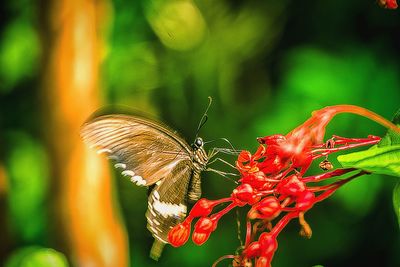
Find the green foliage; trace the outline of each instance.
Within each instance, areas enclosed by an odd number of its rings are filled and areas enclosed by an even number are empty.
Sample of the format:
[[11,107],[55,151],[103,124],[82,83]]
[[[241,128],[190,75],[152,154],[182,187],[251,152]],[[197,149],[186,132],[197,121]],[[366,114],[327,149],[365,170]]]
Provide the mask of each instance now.
[[178,50],[188,50],[193,48],[198,45],[204,39],[206,27],[203,16],[195,4],[191,1],[168,1],[152,0],[148,2],[146,11],[148,20],[154,31],[164,45],[170,48]]
[[[390,175],[400,177],[400,134],[391,129],[389,129],[387,133],[378,144],[367,150],[348,154],[339,156],[338,161],[346,168],[355,168],[365,170],[373,173]],[[400,183],[397,183],[393,191],[393,206],[400,225]],[[399,126],[400,126],[400,110],[398,110],[394,116],[392,122]],[[369,186],[367,190],[372,190]]]
[[[382,147],[394,145],[400,145],[400,133],[396,132],[391,129],[389,129],[387,133],[378,144],[379,147]],[[400,127],[400,109],[399,109],[394,116],[392,120],[393,123]]]
[[53,249],[48,248],[34,247],[27,247],[18,250],[12,254],[5,264],[5,267],[68,267],[69,265],[67,261],[65,256],[61,253]]
[[[306,45],[308,46],[299,46],[285,54],[281,64],[283,78],[279,86],[279,91],[270,111],[262,113],[255,126],[259,134],[270,133],[287,133],[296,125],[300,124],[307,119],[312,111],[329,105],[349,103],[364,107],[385,116],[391,116],[392,112],[388,113],[388,107],[398,107],[400,81],[397,73],[397,67],[395,63],[387,62],[373,54],[370,50],[363,49],[359,47],[349,46],[337,51],[327,50],[319,46]],[[380,129],[377,125],[365,119],[352,115],[339,115],[328,125],[327,136],[333,134],[347,136],[362,136],[367,133],[374,134],[370,130]],[[381,89],[385,87],[385,94],[389,95],[386,101],[381,101]],[[267,105],[264,109],[270,108]]]
[[398,182],[395,187],[393,191],[393,204],[396,216],[397,216],[399,225],[400,227],[400,182]]
[[[200,133],[207,141],[223,137],[228,138],[236,148],[252,150],[258,145],[254,137],[278,133],[285,134],[308,118],[312,111],[328,105],[349,103],[367,108],[385,117],[389,117],[398,106],[400,97],[399,51],[396,47],[398,35],[397,29],[399,12],[381,9],[372,2],[360,1],[304,1],[300,4],[293,1],[205,1],[147,0],[137,1],[109,0],[111,17],[107,35],[98,30],[99,39],[106,39],[100,82],[104,95],[103,104],[122,104],[157,115],[191,141],[210,94],[214,99],[209,115],[209,120]],[[27,243],[48,246],[49,224],[60,220],[47,211],[54,206],[54,193],[48,188],[52,178],[47,172],[49,164],[37,130],[47,131],[47,123],[38,119],[42,108],[39,98],[25,96],[42,96],[39,86],[32,86],[32,79],[38,80],[47,74],[38,72],[41,61],[48,51],[40,43],[41,24],[35,22],[36,10],[43,8],[37,0],[7,1],[1,10],[0,73],[0,155],[7,173],[7,187],[5,191],[6,213],[0,215],[7,223],[11,232],[5,233],[10,241],[0,241],[0,253],[10,245],[22,247]],[[356,179],[336,192],[332,199],[317,205],[308,217],[315,233],[313,239],[305,242],[297,236],[298,226],[292,222],[293,231],[282,235],[277,257],[273,263],[273,267],[306,266],[319,262],[327,266],[381,266],[383,258],[388,266],[400,266],[398,254],[400,243],[390,224],[391,206],[387,205],[385,197],[391,193],[390,180],[371,175]],[[190,243],[179,249],[166,248],[160,261],[156,263],[147,257],[153,240],[146,229],[146,190],[135,186],[118,176],[118,191],[129,236],[131,266],[210,266],[214,260],[237,249],[236,225],[234,216],[221,220],[221,226],[201,248]],[[327,136],[334,134],[350,137],[361,137],[367,134],[384,135],[380,126],[353,115],[340,115],[332,121],[327,130]],[[212,199],[230,195],[234,184],[204,171],[202,175],[203,195]],[[376,224],[361,223],[378,214],[385,227],[373,228]],[[357,257],[377,248],[384,242],[387,249],[381,251],[384,255],[369,253],[369,257]],[[398,213],[399,185],[392,196]],[[228,146],[222,142],[207,143],[207,148]],[[179,6],[188,6],[194,16],[187,16]],[[382,149],[376,156],[386,157]],[[390,136],[384,139],[396,140],[396,136]],[[232,164],[236,157],[227,157]],[[12,129],[24,129],[24,134]],[[305,253],[300,247],[309,247]]]
[[9,92],[16,84],[24,79],[34,77],[39,68],[38,62],[40,50],[38,36],[32,24],[32,22],[24,18],[17,18],[11,23],[3,34],[3,40],[0,44],[0,91]]
[[344,213],[351,214],[355,221],[356,219],[362,218],[367,215],[374,206],[379,196],[380,189],[382,185],[382,179],[377,175],[371,175],[366,177],[361,177],[352,181],[339,190],[332,196],[332,200],[340,204],[343,209],[342,212]]
[[49,179],[47,157],[43,149],[39,143],[26,134],[19,132],[11,132],[9,135],[8,144],[11,149],[8,154],[6,162],[6,167],[8,171],[9,183],[9,191],[7,200],[9,216],[9,222],[18,239],[25,241],[35,242],[44,242],[45,228],[47,228],[47,212],[44,206],[47,194]]
[[375,146],[365,151],[348,154],[339,156],[338,159],[342,166],[346,168],[355,168],[364,170],[370,172],[379,174],[383,174],[395,176],[400,176],[400,145],[394,145],[390,146],[385,146],[383,147]]
[[[373,173],[391,175],[400,177],[400,133],[394,131],[390,129],[384,138],[376,145],[367,150],[348,154],[339,156],[338,161],[346,168],[355,168],[364,170]],[[395,117],[393,121],[397,123],[400,119],[400,112],[397,112]]]

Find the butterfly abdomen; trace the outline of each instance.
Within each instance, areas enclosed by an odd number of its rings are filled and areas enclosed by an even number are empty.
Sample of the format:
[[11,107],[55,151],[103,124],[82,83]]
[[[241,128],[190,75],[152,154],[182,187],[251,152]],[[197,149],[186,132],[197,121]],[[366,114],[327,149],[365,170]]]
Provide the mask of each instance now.
[[187,198],[189,202],[194,202],[200,199],[202,191],[201,190],[201,183],[200,172],[194,171],[194,172],[191,179],[188,190]]

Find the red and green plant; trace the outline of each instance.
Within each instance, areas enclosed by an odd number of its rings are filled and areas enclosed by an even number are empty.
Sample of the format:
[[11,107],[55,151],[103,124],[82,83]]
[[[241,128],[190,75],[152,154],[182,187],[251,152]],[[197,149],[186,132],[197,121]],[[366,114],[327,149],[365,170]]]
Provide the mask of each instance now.
[[398,6],[397,1],[398,0],[379,0],[378,3],[383,7],[389,9],[397,9]]
[[[192,235],[193,242],[198,245],[205,243],[216,228],[221,217],[236,207],[250,206],[247,216],[245,241],[235,254],[223,256],[214,263],[215,267],[221,260],[229,258],[233,260],[233,266],[252,266],[263,267],[270,266],[275,252],[278,247],[277,237],[289,222],[297,217],[300,225],[300,235],[310,239],[312,233],[312,229],[305,219],[305,213],[311,209],[315,204],[326,199],[342,186],[355,178],[365,174],[377,173],[400,176],[400,129],[397,125],[400,119],[399,113],[395,116],[394,123],[390,122],[378,115],[361,107],[349,105],[339,105],[324,108],[313,113],[312,117],[286,135],[279,134],[258,138],[259,147],[253,155],[248,151],[241,151],[236,162],[236,167],[240,174],[239,184],[228,197],[217,200],[200,199],[193,207],[185,220],[169,231],[169,243],[176,247],[181,246],[186,243],[190,235],[192,221],[197,218]],[[324,141],[326,127],[333,117],[339,113],[353,113],[370,119],[388,128],[388,134],[383,138],[376,136],[370,135],[365,138],[348,138],[335,135]],[[343,168],[335,168],[328,159],[329,154],[366,145],[373,145],[369,150],[339,156],[338,159]],[[318,166],[325,172],[315,175],[307,175],[307,171],[313,162],[322,159]],[[218,205],[223,203],[228,204],[224,209],[212,214],[213,209]],[[322,185],[318,183],[326,180],[331,183]],[[399,200],[394,203],[399,206]],[[397,192],[394,199],[398,199]]]

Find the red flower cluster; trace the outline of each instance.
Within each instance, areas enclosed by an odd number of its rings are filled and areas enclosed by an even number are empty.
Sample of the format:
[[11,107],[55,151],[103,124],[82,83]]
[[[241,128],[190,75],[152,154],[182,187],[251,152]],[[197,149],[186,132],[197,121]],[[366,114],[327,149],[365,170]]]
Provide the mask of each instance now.
[[[346,138],[334,136],[324,143],[325,127],[336,114],[344,112],[353,113],[367,117],[389,128],[398,130],[397,127],[378,115],[360,107],[347,105],[341,105],[324,108],[313,113],[312,117],[303,124],[286,135],[274,135],[256,139],[260,144],[256,152],[252,154],[247,151],[242,151],[239,155],[235,166],[240,173],[239,184],[229,197],[218,200],[201,199],[194,205],[187,218],[180,224],[171,229],[168,237],[170,244],[177,247],[182,245],[189,239],[192,219],[199,218],[194,227],[192,238],[193,242],[200,245],[207,241],[212,232],[216,229],[220,218],[235,207],[252,206],[247,214],[246,235],[245,242],[238,255],[227,255],[220,259],[230,258],[234,259],[233,266],[252,266],[263,267],[270,266],[274,254],[278,246],[277,237],[283,228],[294,218],[298,218],[301,229],[300,234],[310,239],[312,233],[311,228],[304,218],[304,214],[316,203],[328,197],[343,184],[366,172],[353,169],[341,169],[331,170],[333,166],[327,159],[328,154],[346,149],[379,143],[380,137],[370,136],[366,138]],[[311,176],[304,176],[313,161],[321,157],[326,158],[319,164],[322,169],[331,171]],[[323,186],[313,185],[313,183],[339,176],[351,172],[355,172],[350,177]],[[221,203],[230,203],[225,208],[211,215],[214,208]]]
[[396,0],[379,0],[378,3],[383,7],[389,9],[397,9],[398,5]]

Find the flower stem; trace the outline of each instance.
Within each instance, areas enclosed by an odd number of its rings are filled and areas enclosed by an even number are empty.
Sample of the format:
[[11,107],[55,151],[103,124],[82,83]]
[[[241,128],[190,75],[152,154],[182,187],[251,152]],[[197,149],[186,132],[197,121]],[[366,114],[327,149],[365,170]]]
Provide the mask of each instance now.
[[301,180],[306,183],[311,182],[317,182],[334,177],[340,176],[345,174],[357,170],[354,168],[349,168],[345,169],[337,169],[333,171],[324,173],[317,175],[305,177]]
[[[368,145],[372,145],[377,143],[381,140],[379,139],[369,139],[367,140],[359,143],[351,144],[347,144],[340,147],[332,148],[318,149],[314,149],[312,152],[313,156],[312,158],[313,160],[329,154],[344,150],[350,149],[362,146]],[[318,153],[321,152],[320,154],[315,154]]]
[[362,171],[348,178],[341,180],[329,185],[319,187],[317,191],[322,190],[327,190],[321,194],[317,197],[316,196],[315,203],[318,202],[319,202],[327,198],[332,195],[335,191],[343,185],[356,178],[357,177],[362,176],[360,175],[368,174],[368,172]]
[[218,221],[221,217],[237,206],[237,204],[236,203],[232,203],[230,204],[226,207],[217,213],[212,216],[214,219]]
[[300,211],[294,211],[287,214],[283,217],[282,218],[274,227],[271,232],[272,235],[276,237],[277,236],[278,236],[282,229],[294,218],[298,217]]
[[391,122],[379,115],[371,111],[361,107],[352,105],[338,105],[334,106],[326,107],[322,109],[317,111],[318,112],[324,112],[329,109],[334,109],[334,114],[332,117],[337,114],[340,113],[351,113],[366,117],[378,123],[387,128],[395,131],[399,133],[400,133],[400,127],[397,126]]
[[215,261],[212,266],[212,267],[216,267],[218,263],[225,259],[233,259],[236,257],[233,255],[225,255],[223,256],[222,256]]

